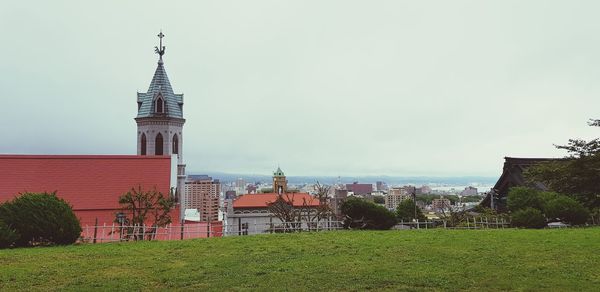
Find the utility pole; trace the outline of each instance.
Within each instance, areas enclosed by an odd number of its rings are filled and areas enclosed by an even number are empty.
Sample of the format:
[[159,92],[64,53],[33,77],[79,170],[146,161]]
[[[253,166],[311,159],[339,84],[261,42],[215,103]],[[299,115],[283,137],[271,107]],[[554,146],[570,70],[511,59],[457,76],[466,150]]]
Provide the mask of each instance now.
[[414,186],[413,189],[412,195],[413,195],[414,211],[414,218],[416,221],[417,217],[417,213],[416,196],[416,186]]

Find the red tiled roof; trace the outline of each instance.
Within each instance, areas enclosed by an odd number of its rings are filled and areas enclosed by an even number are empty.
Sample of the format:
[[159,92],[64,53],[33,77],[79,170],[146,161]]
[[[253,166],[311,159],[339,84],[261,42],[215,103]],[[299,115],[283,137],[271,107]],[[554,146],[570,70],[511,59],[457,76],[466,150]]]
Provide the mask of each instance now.
[[120,208],[118,201],[118,197],[132,188],[141,185],[143,189],[148,190],[154,187],[164,194],[168,194],[170,190],[171,168],[171,156],[102,155],[0,155],[0,203],[9,200],[23,192],[50,192],[57,191],[57,195],[72,205],[75,211],[112,210]]
[[[259,194],[246,194],[241,196],[234,200],[233,204],[233,208],[266,208],[268,204],[273,202],[277,200],[278,194],[276,193],[263,193]],[[317,198],[306,193],[287,193],[283,194],[283,198],[288,201],[292,202],[294,206],[298,207],[303,206],[305,201],[308,206],[312,206],[314,207],[319,206],[319,201]]]

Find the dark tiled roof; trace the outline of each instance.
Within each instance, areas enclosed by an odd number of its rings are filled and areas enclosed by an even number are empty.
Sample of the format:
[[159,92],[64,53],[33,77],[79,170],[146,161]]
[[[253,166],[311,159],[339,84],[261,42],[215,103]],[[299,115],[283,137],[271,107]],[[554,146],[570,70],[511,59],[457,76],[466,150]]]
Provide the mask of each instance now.
[[[492,190],[496,195],[498,201],[496,204],[498,209],[502,209],[505,208],[506,200],[510,188],[518,186],[527,186],[541,190],[546,190],[546,188],[541,182],[528,182],[525,180],[524,173],[526,169],[534,165],[541,163],[561,160],[561,158],[525,158],[505,157],[505,161],[502,173]],[[486,207],[490,207],[490,195],[488,194],[484,200],[480,204]]]
[[[141,105],[138,111],[138,118],[161,116],[179,118],[183,118],[182,108],[183,106],[183,94],[175,94],[172,88],[162,61],[159,62],[155,72],[147,92],[145,93],[138,93],[137,99]],[[165,114],[159,114],[155,113],[155,105],[154,101],[159,94],[162,95],[165,101]]]

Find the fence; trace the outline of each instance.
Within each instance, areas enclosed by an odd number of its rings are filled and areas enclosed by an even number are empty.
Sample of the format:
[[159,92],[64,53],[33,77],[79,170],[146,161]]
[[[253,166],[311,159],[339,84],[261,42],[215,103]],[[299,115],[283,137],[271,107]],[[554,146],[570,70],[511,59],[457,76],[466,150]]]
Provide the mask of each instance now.
[[275,223],[269,222],[260,222],[256,221],[237,224],[226,224],[223,229],[223,236],[236,236],[271,233],[282,233],[305,232],[333,231],[343,229],[343,221],[336,221],[324,220],[317,222],[279,222]]
[[[343,229],[343,221],[335,221],[325,220],[318,222],[271,222],[263,223],[255,221],[238,224],[229,224],[223,221],[186,223],[182,225],[168,225],[164,227],[140,226],[121,226],[117,224],[97,226],[86,226],[82,227],[81,241],[88,243],[97,243],[146,240],[181,240],[185,239],[248,235],[272,233],[316,232],[325,231],[333,231]],[[498,217],[476,217],[474,218],[466,218],[454,226],[447,221],[443,220],[412,221],[408,222],[401,221],[392,228],[394,229],[429,229],[433,228],[452,229],[502,229],[511,227],[510,222]],[[567,225],[550,226],[553,228],[571,227]],[[590,226],[598,226],[593,224]]]
[[188,223],[181,225],[168,225],[164,227],[156,227],[143,225],[123,226],[117,224],[96,226],[86,226],[82,227],[82,231],[81,242],[96,243],[126,241],[151,240],[177,240],[197,238],[218,237],[223,236],[223,226],[222,222],[200,222],[198,223]]
[[466,218],[462,221],[457,224],[451,224],[445,220],[433,220],[419,221],[419,220],[407,222],[401,221],[393,228],[395,229],[426,229],[433,228],[456,229],[500,229],[507,228],[511,227],[509,221],[507,221],[503,218],[494,217],[490,218],[486,217],[475,217],[473,218]]

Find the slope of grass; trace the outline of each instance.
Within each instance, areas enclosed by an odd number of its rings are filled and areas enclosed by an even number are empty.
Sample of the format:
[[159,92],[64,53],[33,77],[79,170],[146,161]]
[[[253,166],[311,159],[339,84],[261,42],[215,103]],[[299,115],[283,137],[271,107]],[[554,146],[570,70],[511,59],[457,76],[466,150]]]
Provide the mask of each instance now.
[[26,249],[0,250],[0,290],[65,290],[188,289],[201,290],[356,290],[375,289],[400,290],[531,290],[596,291],[600,285],[600,228],[588,229],[536,230],[478,230],[351,231],[251,236],[163,242],[121,243]]

